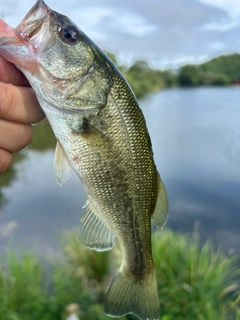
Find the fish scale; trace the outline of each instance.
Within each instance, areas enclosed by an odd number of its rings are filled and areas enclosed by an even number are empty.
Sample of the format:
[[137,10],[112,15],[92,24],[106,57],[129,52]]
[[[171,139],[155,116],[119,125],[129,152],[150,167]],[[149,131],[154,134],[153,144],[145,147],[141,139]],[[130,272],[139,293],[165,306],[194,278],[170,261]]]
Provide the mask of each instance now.
[[88,198],[85,206],[86,210],[80,221],[78,242],[89,249],[100,251],[110,250],[118,238],[122,254],[122,264],[113,278],[105,299],[104,308],[106,314],[115,317],[133,313],[143,320],[159,320],[159,300],[155,267],[153,262],[151,246],[151,220],[159,227],[163,227],[167,219],[168,203],[165,188],[155,166],[150,138],[143,114],[127,82],[113,63],[70,19],[50,9],[42,0],[38,0],[17,28],[12,28],[3,23],[6,36],[0,39],[0,55],[17,66],[25,75],[35,91],[40,104],[50,123],[57,140],[54,164],[57,182],[61,185],[70,177],[72,168],[80,179]]
[[[131,265],[131,269],[136,270],[141,270],[142,274],[137,274],[142,277],[146,271],[145,268],[150,263],[144,263],[144,258],[151,262],[150,227],[150,218],[155,206],[157,194],[157,179],[155,166],[151,154],[151,149],[150,140],[142,113],[132,96],[124,95],[122,99],[116,101],[116,92],[129,90],[124,80],[120,79],[114,79],[113,75],[113,86],[110,91],[109,105],[102,111],[104,119],[109,119],[107,112],[114,112],[113,132],[117,135],[116,140],[112,134],[109,134],[115,142],[116,146],[122,150],[125,150],[124,155],[124,168],[132,178],[129,182],[129,192],[127,196],[132,203],[133,210],[126,210],[131,207],[125,202],[121,212],[117,211],[115,214],[120,216],[118,229],[122,231],[119,235],[114,229],[114,231],[118,238],[128,249],[126,255],[128,260],[127,264]],[[128,223],[126,230],[128,230],[126,234],[123,235],[121,223],[124,220],[124,226]],[[131,229],[133,234],[130,243],[128,245],[129,231]],[[121,131],[125,131],[120,133],[116,128],[117,122]],[[138,229],[142,230],[146,229],[146,232],[142,231],[140,235]],[[133,245],[136,241],[137,238],[139,245]],[[127,136],[126,140],[121,137]],[[110,215],[113,215],[111,208]],[[142,246],[143,242],[147,246]],[[124,122],[124,127],[121,123]],[[141,246],[141,253],[139,248]]]

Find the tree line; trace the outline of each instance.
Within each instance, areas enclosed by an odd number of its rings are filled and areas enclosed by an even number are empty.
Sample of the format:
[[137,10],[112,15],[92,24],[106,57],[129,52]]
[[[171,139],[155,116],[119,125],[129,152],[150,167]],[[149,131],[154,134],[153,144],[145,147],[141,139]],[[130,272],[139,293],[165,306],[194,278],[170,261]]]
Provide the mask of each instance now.
[[151,68],[146,61],[140,60],[136,61],[129,67],[119,65],[114,54],[107,52],[107,54],[118,67],[125,77],[131,86],[133,91],[138,98],[141,98],[148,93],[157,91],[163,88],[181,86],[179,87],[197,86],[226,85],[230,85],[234,83],[240,84],[240,54],[223,55],[206,62],[199,65],[190,64],[180,67],[177,71],[169,70],[159,70]]

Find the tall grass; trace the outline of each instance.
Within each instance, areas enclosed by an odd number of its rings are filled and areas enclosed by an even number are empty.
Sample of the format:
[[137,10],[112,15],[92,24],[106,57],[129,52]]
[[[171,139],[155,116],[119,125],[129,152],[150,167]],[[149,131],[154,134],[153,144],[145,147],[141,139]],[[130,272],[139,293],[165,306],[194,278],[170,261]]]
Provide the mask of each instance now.
[[42,268],[37,258],[31,254],[23,253],[21,261],[20,262],[12,252],[8,253],[7,266],[1,266],[0,273],[0,320],[15,320],[22,319],[26,320],[39,319],[48,319],[43,317],[45,316],[47,311],[47,294],[42,285],[43,279]]
[[[28,253],[22,253],[20,260],[11,251],[8,255],[7,261],[0,266],[0,320],[65,320],[67,316],[65,307],[70,303],[77,303],[80,307],[79,317],[83,320],[102,320],[109,319],[103,312],[102,302],[112,276],[120,265],[121,256],[118,247],[109,252],[99,253],[83,248],[76,242],[76,232],[68,232],[65,237],[61,258],[57,258],[52,262],[43,265],[36,255]],[[153,254],[157,270],[158,282],[162,320],[240,320],[239,273],[237,256],[229,257],[219,250],[214,251],[209,240],[202,246],[197,236],[189,237],[166,230],[162,232],[156,232],[153,237]],[[119,319],[137,319],[133,314]]]
[[[172,319],[176,320],[185,319],[216,319],[220,320],[233,319],[240,319],[240,305],[238,301],[238,296],[240,292],[239,281],[239,266],[236,265],[237,257],[227,257],[221,250],[214,251],[210,242],[208,240],[202,247],[199,238],[195,233],[192,237],[166,231],[163,233],[155,233],[153,240],[153,254],[155,261],[157,272],[159,291],[162,314],[168,314],[167,319]],[[233,290],[234,294],[230,295]]]

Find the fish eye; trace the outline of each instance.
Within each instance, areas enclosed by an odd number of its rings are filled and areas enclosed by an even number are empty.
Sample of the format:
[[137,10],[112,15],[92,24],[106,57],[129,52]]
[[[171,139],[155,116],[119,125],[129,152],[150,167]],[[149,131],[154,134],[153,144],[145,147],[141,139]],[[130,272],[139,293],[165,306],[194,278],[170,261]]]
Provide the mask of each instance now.
[[62,40],[66,43],[70,44],[74,44],[78,41],[79,37],[79,33],[77,29],[77,28],[72,25],[64,25],[59,28],[59,34]]

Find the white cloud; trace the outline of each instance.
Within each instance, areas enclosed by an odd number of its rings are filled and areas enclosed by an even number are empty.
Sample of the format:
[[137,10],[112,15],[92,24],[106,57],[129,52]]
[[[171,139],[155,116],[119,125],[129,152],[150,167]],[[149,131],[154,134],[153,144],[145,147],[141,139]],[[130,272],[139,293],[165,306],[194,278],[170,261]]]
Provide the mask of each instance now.
[[239,25],[239,22],[236,20],[228,20],[230,21],[222,22],[223,23],[218,22],[214,23],[214,22],[206,24],[203,26],[203,30],[207,30],[221,32],[227,31],[231,30],[235,28]]
[[146,35],[150,33],[158,28],[156,25],[148,24],[145,20],[145,19],[137,15],[130,13],[130,14],[126,12],[122,12],[122,14],[117,16],[115,13],[116,20],[116,24],[118,23],[119,25],[126,33],[140,37]]
[[111,27],[117,31],[125,32],[126,34],[133,35],[138,37],[143,36],[157,29],[157,26],[152,24],[147,23],[147,21],[142,16],[123,10],[119,12],[119,10],[114,8],[106,7],[90,6],[92,7],[87,7],[73,13],[72,18],[75,22],[80,24],[81,28],[85,28],[88,32],[91,31],[91,34],[95,34],[98,38],[106,39],[107,34],[103,35],[103,32],[97,32],[98,28],[98,25],[105,24],[111,21]]
[[[71,19],[101,48],[115,53],[120,63],[131,63],[135,60],[140,59],[147,60],[151,66],[158,67],[174,68],[185,63],[197,63],[221,54],[226,54],[239,51],[240,45],[240,0],[170,0],[166,1],[142,0],[91,0],[87,1],[81,0],[70,0],[66,1],[46,0],[47,4],[56,11],[66,15]],[[1,0],[0,16],[4,18],[9,25],[17,26],[21,20],[32,6],[34,0],[19,1],[15,0]],[[13,6],[17,10],[12,10]]]
[[199,0],[203,3],[217,7],[227,12],[230,16],[235,17],[240,16],[240,1],[236,0]]

